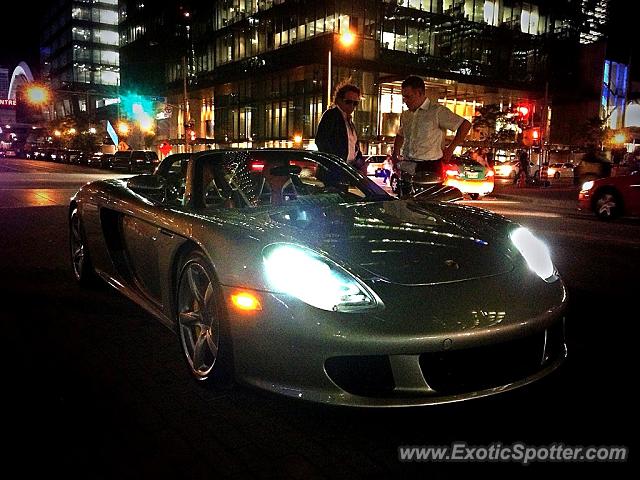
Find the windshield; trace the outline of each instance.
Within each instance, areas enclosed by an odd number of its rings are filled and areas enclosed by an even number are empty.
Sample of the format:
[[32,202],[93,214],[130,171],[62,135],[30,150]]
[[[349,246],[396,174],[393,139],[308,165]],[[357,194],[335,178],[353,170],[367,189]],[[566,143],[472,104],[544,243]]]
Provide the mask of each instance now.
[[380,200],[389,200],[393,198],[372,181],[336,157],[312,152],[293,150],[259,150],[255,151],[232,151],[207,155],[198,159],[202,169],[201,180],[205,206],[224,206],[230,208],[247,208],[287,205],[293,202],[338,203]]

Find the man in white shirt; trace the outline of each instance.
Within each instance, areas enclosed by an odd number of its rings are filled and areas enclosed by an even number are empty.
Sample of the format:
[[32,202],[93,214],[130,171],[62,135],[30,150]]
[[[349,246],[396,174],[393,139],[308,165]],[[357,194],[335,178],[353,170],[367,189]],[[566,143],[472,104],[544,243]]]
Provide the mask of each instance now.
[[[409,173],[430,172],[442,177],[444,170],[443,165],[450,161],[454,150],[464,139],[471,128],[471,123],[447,108],[427,98],[424,81],[419,76],[410,76],[402,82],[402,92],[403,100],[408,109],[401,114],[400,121],[400,127],[395,138],[392,157],[395,164],[401,149],[406,163],[400,167]],[[456,131],[455,136],[449,145],[444,146],[447,130]]]

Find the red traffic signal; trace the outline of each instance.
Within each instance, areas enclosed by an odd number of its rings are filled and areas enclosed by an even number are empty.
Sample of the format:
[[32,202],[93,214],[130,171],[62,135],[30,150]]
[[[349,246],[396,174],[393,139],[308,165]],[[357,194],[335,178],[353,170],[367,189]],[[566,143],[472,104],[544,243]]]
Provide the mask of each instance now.
[[516,110],[521,118],[527,118],[530,112],[530,108],[526,105],[521,105],[517,107]]
[[541,134],[540,127],[530,127],[532,128],[527,128],[523,131],[523,135],[522,139],[525,146],[532,146],[539,145],[541,140]]
[[172,148],[172,147],[169,143],[165,142],[163,142],[160,146],[159,150],[160,150],[162,154],[166,156],[167,155],[171,152]]

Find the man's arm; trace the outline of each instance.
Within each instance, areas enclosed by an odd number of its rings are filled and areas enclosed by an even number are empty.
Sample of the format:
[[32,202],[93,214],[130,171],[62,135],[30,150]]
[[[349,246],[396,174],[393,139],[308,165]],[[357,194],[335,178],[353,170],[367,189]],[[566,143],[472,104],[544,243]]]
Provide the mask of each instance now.
[[454,150],[457,146],[461,144],[467,135],[471,128],[471,124],[468,120],[464,119],[460,126],[459,126],[453,139],[449,145],[443,149],[443,161],[446,162],[450,161]]
[[319,151],[329,153],[335,153],[335,116],[332,108],[325,111],[322,116],[317,128],[315,142]]
[[404,140],[404,136],[400,135],[401,134],[396,134],[394,141],[393,152],[392,151],[391,159],[394,165],[397,163]]

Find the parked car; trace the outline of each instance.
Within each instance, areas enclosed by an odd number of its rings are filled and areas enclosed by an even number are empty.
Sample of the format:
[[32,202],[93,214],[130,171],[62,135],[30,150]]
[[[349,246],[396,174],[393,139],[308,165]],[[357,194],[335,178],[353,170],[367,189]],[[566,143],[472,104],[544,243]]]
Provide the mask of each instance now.
[[66,154],[66,163],[73,164],[81,164],[80,159],[82,152],[79,150],[68,150]]
[[124,169],[130,173],[137,172],[152,172],[160,162],[156,153],[152,151],[134,150],[116,151],[111,163],[111,168],[116,169]]
[[498,162],[494,163],[494,172],[496,177],[501,178],[507,178],[514,179],[519,169],[519,160],[510,160],[512,161]]
[[496,394],[534,382],[557,368],[566,356],[564,321],[567,298],[546,246],[528,230],[499,215],[453,202],[398,200],[337,156],[295,149],[204,151],[185,157],[168,156],[152,174],[93,182],[83,186],[69,202],[70,258],[76,279],[83,285],[99,276],[175,331],[188,372],[202,383],[232,386],[233,380],[305,400],[352,406],[405,406],[457,401]]
[[554,163],[548,166],[548,177],[557,180],[563,178],[568,178],[573,179],[575,165],[569,161],[564,163]]
[[367,176],[382,176],[376,173],[383,169],[383,164],[386,158],[386,155],[371,155],[367,157],[366,156],[365,160],[367,167]]
[[579,194],[579,209],[586,211],[593,211],[600,219],[609,220],[623,215],[634,216],[640,216],[640,171],[635,171],[631,174],[590,180],[584,183]]
[[87,166],[92,167],[98,168],[102,167],[102,158],[104,154],[101,152],[97,152],[92,154],[87,157]]

